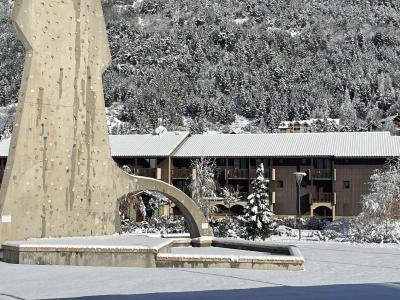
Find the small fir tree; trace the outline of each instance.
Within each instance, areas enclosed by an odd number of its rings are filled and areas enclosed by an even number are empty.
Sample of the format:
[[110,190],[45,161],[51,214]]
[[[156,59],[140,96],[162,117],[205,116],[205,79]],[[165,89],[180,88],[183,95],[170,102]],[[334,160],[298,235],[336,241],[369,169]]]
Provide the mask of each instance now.
[[248,197],[248,202],[245,208],[245,214],[243,219],[248,238],[253,240],[260,239],[264,240],[270,236],[274,232],[276,225],[271,208],[268,191],[268,180],[264,176],[264,167],[261,163],[257,170],[257,178],[252,183],[252,193]]

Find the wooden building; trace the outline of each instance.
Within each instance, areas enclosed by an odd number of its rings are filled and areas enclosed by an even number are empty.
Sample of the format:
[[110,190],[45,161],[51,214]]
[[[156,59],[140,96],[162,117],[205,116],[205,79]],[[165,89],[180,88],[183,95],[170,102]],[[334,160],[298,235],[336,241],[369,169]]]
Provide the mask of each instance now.
[[[303,216],[345,217],[357,215],[361,208],[360,204],[361,196],[368,192],[370,176],[375,169],[383,168],[387,161],[400,156],[400,137],[391,135],[387,132],[339,133],[316,133],[282,134],[190,135],[186,132],[169,132],[157,135],[110,136],[111,151],[114,159],[121,166],[127,166],[135,174],[160,179],[177,187],[188,193],[188,186],[194,173],[191,164],[196,158],[207,157],[214,160],[217,167],[215,179],[218,187],[230,186],[238,190],[243,198],[243,202],[234,207],[233,211],[240,215],[247,196],[251,191],[251,181],[256,177],[256,167],[263,163],[265,168],[265,175],[270,181],[270,194],[275,214],[282,216],[293,216],[297,214],[297,190],[294,172],[303,171],[308,175],[303,179],[301,191],[301,212]],[[0,144],[0,175],[4,171],[10,140],[3,140]],[[224,207],[223,201],[219,198],[211,200],[223,211]]]

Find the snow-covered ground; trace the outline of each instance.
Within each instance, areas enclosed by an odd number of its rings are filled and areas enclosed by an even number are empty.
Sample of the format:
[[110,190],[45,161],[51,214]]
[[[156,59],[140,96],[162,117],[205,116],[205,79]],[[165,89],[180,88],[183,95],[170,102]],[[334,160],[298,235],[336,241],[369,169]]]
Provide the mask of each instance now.
[[295,244],[299,247],[306,261],[306,270],[297,272],[240,270],[234,269],[156,269],[47,266],[32,266],[0,264],[0,299],[46,299],[84,297],[78,299],[137,299],[141,300],[166,299],[241,299],[336,299],[400,299],[400,246],[358,245],[333,242],[315,242],[308,240],[299,242],[294,238],[276,238],[274,242]]

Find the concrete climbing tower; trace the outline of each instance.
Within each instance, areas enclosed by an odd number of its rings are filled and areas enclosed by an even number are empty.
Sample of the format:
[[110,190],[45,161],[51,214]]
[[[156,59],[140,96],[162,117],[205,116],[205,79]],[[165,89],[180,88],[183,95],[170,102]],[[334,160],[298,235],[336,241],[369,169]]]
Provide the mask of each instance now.
[[111,61],[103,14],[100,0],[16,0],[12,18],[19,36],[26,49],[26,58],[19,101],[8,160],[0,194],[0,244],[6,240],[24,239],[34,237],[50,237],[110,234],[118,231],[120,225],[117,199],[127,192],[146,189],[158,191],[169,196],[181,209],[188,221],[192,236],[211,235],[210,230],[203,216],[191,199],[175,188],[159,181],[127,175],[117,168],[111,157],[106,121],[102,83],[102,74]]

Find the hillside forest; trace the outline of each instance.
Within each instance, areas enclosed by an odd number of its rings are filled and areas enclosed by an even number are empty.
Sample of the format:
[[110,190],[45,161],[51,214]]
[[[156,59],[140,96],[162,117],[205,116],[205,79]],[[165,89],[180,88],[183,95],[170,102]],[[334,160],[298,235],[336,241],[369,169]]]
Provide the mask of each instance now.
[[[106,105],[122,123],[113,133],[150,132],[161,123],[171,131],[188,126],[195,132],[228,126],[241,116],[250,121],[250,127],[262,123],[262,132],[274,132],[282,120],[293,120],[341,118],[342,130],[363,130],[367,124],[400,112],[400,1],[395,0],[150,0],[103,0],[110,46],[113,59],[112,64],[104,74],[105,99]],[[10,115],[14,113],[21,76],[25,50],[17,39],[9,17],[12,0],[0,0],[0,104],[2,108],[0,118],[2,129],[10,125]]]

